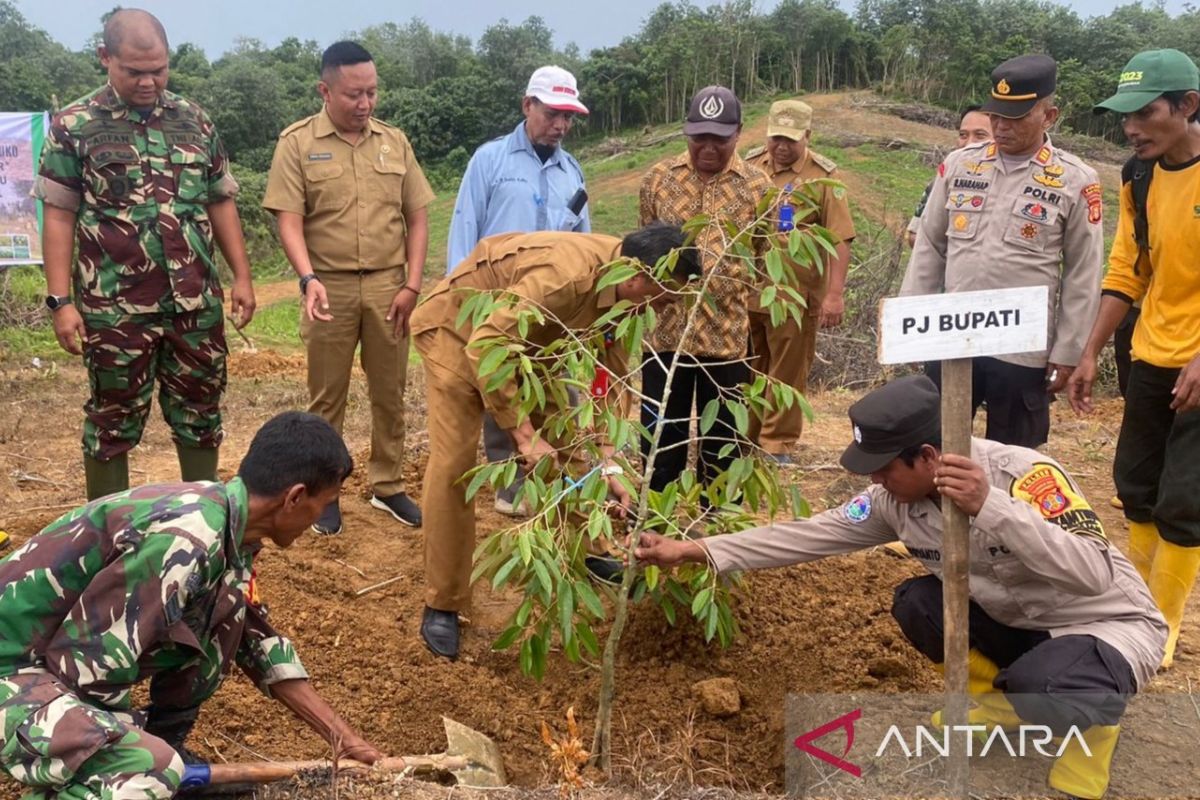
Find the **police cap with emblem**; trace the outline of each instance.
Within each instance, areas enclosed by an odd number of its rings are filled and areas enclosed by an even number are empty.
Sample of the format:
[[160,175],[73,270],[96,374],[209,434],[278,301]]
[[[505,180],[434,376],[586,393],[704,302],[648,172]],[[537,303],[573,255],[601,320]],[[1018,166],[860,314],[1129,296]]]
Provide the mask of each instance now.
[[940,394],[934,382],[922,374],[897,379],[871,392],[850,407],[849,414],[853,427],[854,440],[843,452],[840,462],[848,471],[858,474],[869,474],[883,468],[907,448],[940,439]]
[[686,136],[710,134],[728,138],[738,132],[742,121],[741,105],[735,94],[726,87],[714,85],[703,88],[696,93],[691,100],[683,131]]
[[1021,56],[1007,60],[994,69],[991,75],[992,88],[990,96],[980,109],[985,113],[1012,119],[1023,117],[1031,111],[1038,101],[1054,93],[1056,86],[1057,64],[1050,56],[1037,54]]

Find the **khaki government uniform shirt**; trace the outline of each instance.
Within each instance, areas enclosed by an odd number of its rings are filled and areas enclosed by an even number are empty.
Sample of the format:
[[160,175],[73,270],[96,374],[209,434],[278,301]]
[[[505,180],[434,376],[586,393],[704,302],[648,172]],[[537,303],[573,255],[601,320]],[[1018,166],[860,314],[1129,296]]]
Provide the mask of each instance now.
[[[540,348],[563,336],[566,330],[577,331],[589,328],[617,302],[616,285],[595,290],[604,266],[620,259],[621,239],[607,235],[549,231],[503,234],[484,238],[458,267],[431,290],[409,320],[412,337],[438,329],[447,335],[425,356],[450,370],[480,391],[487,409],[502,429],[511,430],[519,425],[516,406],[517,385],[515,380],[491,392],[484,391],[487,380],[479,378],[479,361],[483,351],[472,344],[496,337],[530,341],[530,348]],[[527,301],[494,311],[480,327],[472,328],[468,319],[460,329],[454,326],[463,303],[473,292],[505,290]],[[604,368],[617,377],[627,374],[628,356],[618,344],[605,348]],[[543,325],[531,324],[525,337],[519,336],[518,311],[521,306],[541,307],[548,320]]]
[[[757,206],[771,188],[770,180],[762,171],[750,165],[735,153],[726,170],[707,181],[702,180],[692,166],[689,154],[685,153],[658,163],[645,176],[640,189],[640,226],[659,221],[680,225],[701,214],[710,215],[712,220],[697,236],[701,268],[706,274],[716,269],[717,275],[708,285],[713,302],[702,304],[688,341],[681,342],[688,312],[683,303],[673,303],[658,314],[656,326],[650,335],[650,347],[659,352],[685,352],[694,356],[724,359],[744,358],[749,334],[748,303],[752,274],[749,267],[741,258],[725,256],[726,223],[734,223],[740,231],[750,226],[757,217]],[[760,256],[766,248],[765,241],[757,250]]]
[[[809,182],[823,179],[840,180],[836,163],[807,147],[804,158],[787,167],[776,169],[768,148],[760,147],[747,153],[747,160],[770,177],[775,187],[782,189],[791,183],[794,196],[805,198],[794,204],[797,212],[793,222],[796,228],[815,225],[826,228],[841,242],[849,243],[856,234],[845,188]],[[820,271],[793,265],[800,286],[810,290],[821,290],[827,282],[828,269]],[[785,263],[791,263],[785,249],[782,253]],[[808,203],[815,204],[816,208],[807,208]]]
[[[1128,661],[1141,688],[1155,675],[1164,653],[1168,628],[1147,588],[1127,558],[1107,541],[1100,521],[1077,486],[1056,461],[1034,450],[981,439],[972,439],[972,459],[982,467],[992,486],[979,515],[971,519],[969,595],[992,619],[1015,628],[1046,631],[1053,636],[1092,635],[1116,648]],[[785,522],[704,540],[704,545],[720,572],[782,566],[855,551],[898,540],[933,574],[942,577],[942,514],[940,506],[928,498],[912,504],[900,503],[880,485],[873,485],[845,505],[804,520]]]
[[1049,351],[998,356],[1000,360],[1027,367],[1043,367],[1049,362],[1071,366],[1077,365],[1098,310],[1104,242],[1101,221],[1100,186],[1096,172],[1076,157],[1047,143],[1028,161],[1011,167],[1001,158],[994,143],[985,143],[951,152],[941,166],[924,213],[900,294],[914,295],[1037,286],[1049,287]]
[[289,126],[279,135],[262,206],[270,210],[295,213],[304,216],[304,234],[310,260],[316,271],[360,271],[399,267],[407,263],[405,214],[425,208],[435,196],[415,157],[411,146],[403,132],[372,117],[359,141],[353,146],[339,135],[325,110]]

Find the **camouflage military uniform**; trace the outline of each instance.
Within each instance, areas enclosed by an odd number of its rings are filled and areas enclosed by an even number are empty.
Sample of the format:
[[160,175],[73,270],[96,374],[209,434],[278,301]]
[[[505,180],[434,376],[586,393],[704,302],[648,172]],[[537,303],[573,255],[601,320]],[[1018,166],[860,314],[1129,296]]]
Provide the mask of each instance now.
[[275,681],[308,677],[289,640],[274,632],[262,608],[252,602],[252,554],[241,549],[248,509],[247,491],[239,478],[227,483],[147,486],[97,500],[57,520],[0,563],[0,766],[15,779],[50,796],[170,798],[182,778],[183,762],[162,740],[138,730],[138,714],[131,712],[131,686],[150,677],[150,699],[157,709],[182,709],[196,706],[214,692],[234,662],[266,693]]
[[178,444],[206,449],[218,446],[222,437],[219,403],[226,378],[222,298],[206,205],[232,197],[237,191],[223,147],[208,116],[197,105],[166,91],[152,110],[144,113],[128,108],[107,85],[56,114],[46,140],[33,194],[47,203],[77,213],[78,254],[73,283],[73,296],[87,329],[84,349],[91,387],[83,438],[84,453],[105,462],[137,445],[144,427],[156,377],[160,385],[160,406]]

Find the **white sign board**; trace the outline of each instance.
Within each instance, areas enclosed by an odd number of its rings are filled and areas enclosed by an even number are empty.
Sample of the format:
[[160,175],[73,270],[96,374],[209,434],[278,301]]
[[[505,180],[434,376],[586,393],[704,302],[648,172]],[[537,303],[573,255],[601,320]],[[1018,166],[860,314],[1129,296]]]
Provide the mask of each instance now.
[[880,311],[879,364],[892,364],[967,358],[983,356],[1044,351],[1047,347],[1048,331],[1048,287],[1040,286],[1007,289],[887,298],[882,301]]

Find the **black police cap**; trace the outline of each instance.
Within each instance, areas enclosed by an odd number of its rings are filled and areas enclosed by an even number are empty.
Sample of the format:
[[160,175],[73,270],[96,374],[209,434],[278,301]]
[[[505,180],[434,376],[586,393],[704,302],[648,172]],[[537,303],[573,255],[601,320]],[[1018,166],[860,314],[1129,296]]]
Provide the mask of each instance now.
[[1007,60],[994,69],[991,75],[992,88],[990,96],[980,109],[985,113],[993,114],[1012,119],[1023,117],[1031,111],[1037,101],[1053,94],[1056,88],[1057,65],[1053,58],[1046,55],[1037,54],[1021,56]]
[[840,462],[848,471],[859,474],[869,474],[883,468],[907,448],[937,439],[940,435],[940,396],[937,386],[926,375],[915,375],[897,379],[871,392],[850,407],[849,414],[853,427],[854,440],[843,452]]

